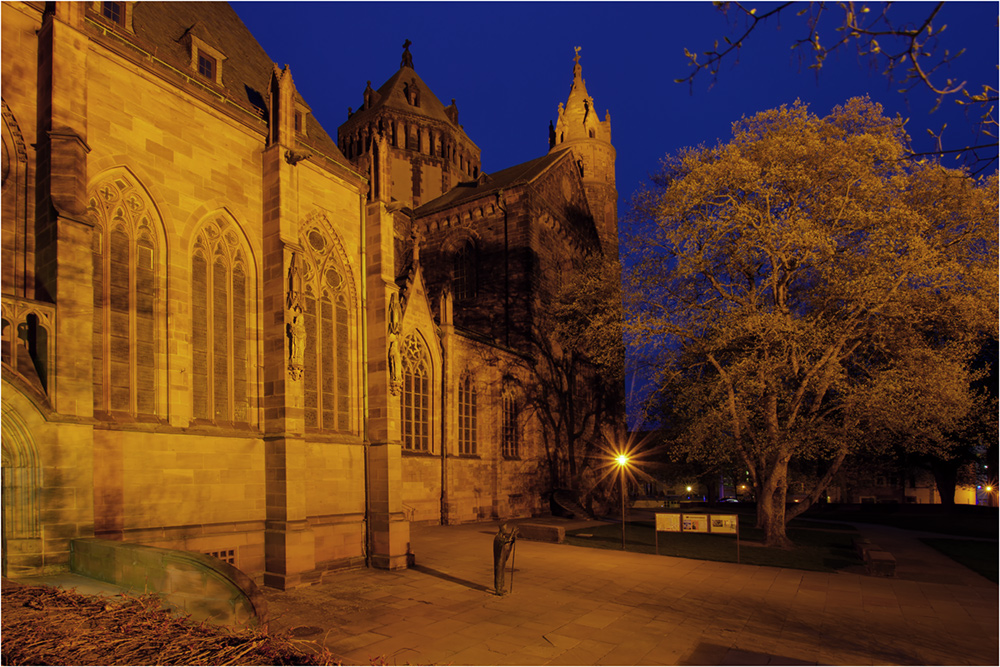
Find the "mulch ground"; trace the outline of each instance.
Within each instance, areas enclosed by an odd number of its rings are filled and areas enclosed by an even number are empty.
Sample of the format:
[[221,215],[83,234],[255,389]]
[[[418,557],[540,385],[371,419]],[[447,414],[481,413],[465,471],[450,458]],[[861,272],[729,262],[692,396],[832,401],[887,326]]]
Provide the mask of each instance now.
[[196,622],[171,614],[156,595],[99,597],[45,587],[24,585],[4,579],[2,583],[2,640],[0,664],[7,665],[311,665],[338,664],[330,654],[283,634],[269,633],[266,627],[234,629]]

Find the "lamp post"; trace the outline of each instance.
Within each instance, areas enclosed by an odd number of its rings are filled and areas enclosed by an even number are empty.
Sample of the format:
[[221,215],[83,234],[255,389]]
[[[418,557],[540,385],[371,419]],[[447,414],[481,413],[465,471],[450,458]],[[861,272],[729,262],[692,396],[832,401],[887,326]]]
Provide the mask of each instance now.
[[620,469],[621,484],[622,516],[622,550],[625,551],[625,469],[629,461],[628,457],[624,454],[619,454],[615,460]]

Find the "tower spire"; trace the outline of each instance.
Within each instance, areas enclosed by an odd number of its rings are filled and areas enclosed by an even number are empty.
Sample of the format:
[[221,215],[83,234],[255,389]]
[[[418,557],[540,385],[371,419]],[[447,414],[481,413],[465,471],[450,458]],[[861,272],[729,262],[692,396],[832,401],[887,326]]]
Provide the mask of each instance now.
[[615,183],[615,150],[611,142],[611,122],[609,112],[602,121],[598,116],[593,98],[588,94],[580,62],[581,47],[577,46],[574,50],[573,82],[566,104],[559,104],[558,118],[553,130],[550,124],[549,135],[550,151],[571,149],[580,168],[589,206],[606,252],[617,255],[617,193]]

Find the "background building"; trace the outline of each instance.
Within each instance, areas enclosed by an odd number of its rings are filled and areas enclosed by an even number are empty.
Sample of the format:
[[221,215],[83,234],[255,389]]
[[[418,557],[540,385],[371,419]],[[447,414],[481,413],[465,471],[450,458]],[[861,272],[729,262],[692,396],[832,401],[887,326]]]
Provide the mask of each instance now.
[[[456,102],[444,106],[416,73],[407,42],[399,70],[380,88],[364,87],[361,104],[332,139],[296,90],[290,68],[275,66],[227,4],[133,2],[3,2],[3,573],[17,576],[67,568],[71,539],[92,536],[220,555],[267,585],[285,588],[316,581],[327,571],[353,566],[406,567],[411,521],[450,522],[528,515],[541,511],[554,466],[544,420],[526,406],[525,389],[540,380],[531,370],[532,347],[548,341],[540,319],[565,278],[588,254],[617,254],[616,198],[610,119],[598,120],[576,56],[572,91],[551,132],[548,154],[491,175],[481,172],[479,150],[459,125]],[[581,385],[597,381],[583,368]]]

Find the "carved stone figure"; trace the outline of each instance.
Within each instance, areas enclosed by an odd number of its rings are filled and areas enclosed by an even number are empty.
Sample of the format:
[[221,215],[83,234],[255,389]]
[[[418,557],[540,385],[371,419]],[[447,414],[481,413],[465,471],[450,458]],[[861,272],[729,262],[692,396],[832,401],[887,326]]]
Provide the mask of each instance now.
[[403,45],[404,51],[402,57],[401,63],[401,67],[408,67],[413,68],[413,63],[412,56],[408,48],[413,44],[409,39],[406,39]]
[[397,395],[402,387],[401,364],[402,364],[398,341],[393,336],[389,343],[388,358],[388,362],[390,382],[390,390],[393,395]]
[[513,549],[517,534],[517,526],[511,526],[507,521],[500,524],[498,534],[494,537],[493,546],[494,580],[496,595],[505,595],[505,576],[506,562]]
[[301,312],[301,299],[303,284],[303,280],[302,271],[297,260],[297,254],[293,252],[289,263],[288,276],[287,307],[290,310]]
[[401,322],[401,310],[397,293],[393,293],[391,296],[388,311],[388,334],[397,336],[400,332]]
[[290,358],[289,369],[292,375],[293,379],[299,379],[302,373],[304,360],[304,353],[306,334],[306,329],[303,320],[302,314],[296,313],[287,325],[288,333],[290,341]]

